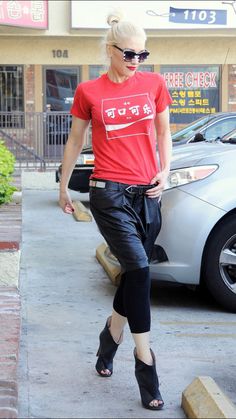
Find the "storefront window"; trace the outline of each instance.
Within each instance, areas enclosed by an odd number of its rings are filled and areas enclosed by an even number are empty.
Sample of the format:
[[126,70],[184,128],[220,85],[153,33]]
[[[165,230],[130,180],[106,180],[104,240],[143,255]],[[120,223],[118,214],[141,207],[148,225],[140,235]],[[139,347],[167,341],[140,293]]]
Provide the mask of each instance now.
[[58,111],[65,112],[70,110],[73,100],[75,90],[79,81],[79,74],[77,68],[51,68],[46,70],[46,109],[52,111]]
[[[103,74],[106,73],[107,69],[102,65],[90,65],[89,68],[89,80],[93,80],[98,78],[99,77]],[[141,71],[153,71],[155,66],[147,64],[143,64],[139,66],[138,70]]]
[[[90,65],[89,68],[89,79],[91,80],[95,79],[99,77],[107,71],[107,67],[106,69],[103,65]],[[140,65],[138,69],[140,71],[146,71],[153,72],[154,70],[154,66],[152,65]]]
[[108,70],[102,65],[90,65],[89,68],[89,79],[92,80],[93,80],[99,77]]
[[220,71],[219,66],[161,66],[161,72],[165,80],[173,101],[170,107],[170,120],[171,124],[187,124],[205,115],[211,114],[219,111]]
[[236,65],[229,65],[228,80],[229,101],[228,104],[228,110],[232,112],[233,110],[235,113],[236,109]]
[[22,127],[23,119],[22,115],[12,115],[12,112],[21,112],[24,110],[23,89],[23,66],[0,66],[0,127],[4,128],[11,127]]
[[153,72],[154,70],[154,66],[152,65],[148,65],[144,64],[146,65],[139,65],[139,66],[138,70],[144,72]]

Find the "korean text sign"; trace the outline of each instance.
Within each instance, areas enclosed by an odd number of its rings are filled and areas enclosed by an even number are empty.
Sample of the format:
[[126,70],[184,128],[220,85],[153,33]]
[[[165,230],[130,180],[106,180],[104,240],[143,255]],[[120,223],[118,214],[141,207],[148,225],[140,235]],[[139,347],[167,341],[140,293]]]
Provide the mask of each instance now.
[[0,3],[0,25],[4,25],[26,27],[44,29],[48,29],[48,0],[44,0],[20,1],[21,0],[14,1],[2,0]]
[[173,101],[170,107],[170,117],[171,123],[188,123],[207,114],[215,113],[219,111],[219,66],[161,66],[161,72],[165,80]]

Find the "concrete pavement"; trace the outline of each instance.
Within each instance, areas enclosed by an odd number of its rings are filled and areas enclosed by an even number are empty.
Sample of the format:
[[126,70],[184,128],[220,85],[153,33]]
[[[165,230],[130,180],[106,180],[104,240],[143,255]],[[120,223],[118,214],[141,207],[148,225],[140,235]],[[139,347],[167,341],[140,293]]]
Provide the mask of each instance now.
[[[182,299],[182,289],[162,291],[154,285],[152,296],[152,348],[156,353],[162,393],[165,401],[165,409],[155,413],[142,408],[137,384],[134,375],[133,343],[127,328],[124,342],[119,349],[114,364],[114,374],[110,379],[104,379],[97,375],[94,368],[99,332],[104,327],[105,319],[110,313],[115,289],[95,257],[96,248],[103,240],[94,222],[76,222],[73,217],[62,213],[57,204],[58,191],[25,190],[23,196],[23,233],[20,282],[22,313],[22,326],[19,373],[19,418],[185,418],[181,405],[182,392],[197,375],[211,375],[229,396],[235,401],[235,375],[232,371],[236,366],[234,353],[235,349],[236,327],[235,316],[228,313],[221,312],[217,307],[199,303],[189,290]],[[74,193],[72,197],[77,200],[81,199],[86,201],[87,195]]]

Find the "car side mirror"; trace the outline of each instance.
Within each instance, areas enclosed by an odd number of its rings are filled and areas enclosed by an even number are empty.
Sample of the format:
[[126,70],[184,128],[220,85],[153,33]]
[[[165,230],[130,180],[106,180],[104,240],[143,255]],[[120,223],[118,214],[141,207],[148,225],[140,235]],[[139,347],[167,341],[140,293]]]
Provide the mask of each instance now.
[[194,137],[192,141],[192,142],[196,142],[205,141],[205,140],[204,136],[200,133],[197,133]]

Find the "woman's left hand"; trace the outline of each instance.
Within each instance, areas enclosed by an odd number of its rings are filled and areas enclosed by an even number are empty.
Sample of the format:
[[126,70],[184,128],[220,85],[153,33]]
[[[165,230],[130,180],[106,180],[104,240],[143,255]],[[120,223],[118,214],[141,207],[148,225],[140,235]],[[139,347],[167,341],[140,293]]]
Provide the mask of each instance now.
[[161,171],[152,179],[150,183],[153,185],[154,184],[156,184],[156,187],[151,188],[146,191],[146,195],[150,198],[154,198],[161,197],[161,195],[164,189],[169,173],[170,172],[162,171]]

